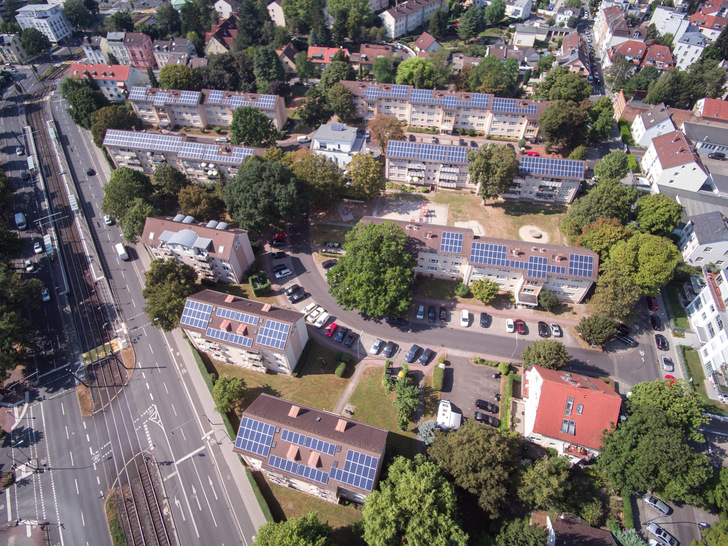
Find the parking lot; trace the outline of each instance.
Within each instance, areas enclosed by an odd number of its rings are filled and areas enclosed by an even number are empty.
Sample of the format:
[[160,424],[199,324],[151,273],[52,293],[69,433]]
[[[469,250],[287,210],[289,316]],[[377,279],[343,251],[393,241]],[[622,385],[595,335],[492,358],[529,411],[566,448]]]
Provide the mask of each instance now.
[[475,365],[470,363],[466,356],[448,356],[448,364],[445,371],[445,377],[441,398],[449,400],[454,409],[462,413],[464,418],[469,418],[473,416],[475,409],[475,400],[479,399],[499,405],[494,395],[500,392],[500,378],[492,377],[498,370],[487,366]]

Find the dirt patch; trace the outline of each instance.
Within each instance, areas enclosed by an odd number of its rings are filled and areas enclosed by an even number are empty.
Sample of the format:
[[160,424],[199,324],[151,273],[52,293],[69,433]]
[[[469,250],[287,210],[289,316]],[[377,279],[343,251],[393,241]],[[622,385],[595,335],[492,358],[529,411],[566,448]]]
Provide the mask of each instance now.
[[548,243],[550,239],[549,234],[541,230],[538,226],[530,225],[524,225],[519,229],[518,233],[520,238],[525,241],[531,242],[544,243]]
[[135,367],[135,356],[134,351],[132,347],[128,347],[122,350],[121,353],[122,360],[127,373],[129,380]]
[[440,225],[448,225],[448,205],[443,203],[437,203],[428,199],[424,194],[412,194],[405,192],[399,192],[397,193],[389,193],[382,197],[380,204],[378,216],[389,219],[422,223],[428,223]]
[[80,411],[82,416],[90,416],[93,414],[93,410],[94,406],[90,390],[89,388],[83,385],[79,385],[76,387],[76,391],[79,402]]

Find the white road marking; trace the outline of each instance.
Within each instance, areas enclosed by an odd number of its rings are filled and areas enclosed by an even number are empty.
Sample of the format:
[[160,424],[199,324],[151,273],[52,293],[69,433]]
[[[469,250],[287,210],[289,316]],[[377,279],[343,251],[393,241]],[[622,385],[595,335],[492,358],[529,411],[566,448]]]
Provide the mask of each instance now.
[[65,410],[64,405],[65,404],[61,403],[62,415],[66,416],[65,415]]
[[148,346],[148,347],[151,353],[154,354],[154,353],[153,349],[151,345]]
[[82,525],[85,526],[85,521],[83,513],[83,511],[81,511],[81,513]]
[[154,400],[153,395],[154,394],[150,393],[150,397],[152,401]]
[[69,450],[69,453],[71,461],[71,466],[74,466],[73,457],[71,450],[70,452]]
[[166,383],[163,383],[163,385],[167,394],[169,394],[169,392],[167,388]]
[[10,496],[10,488],[9,488],[7,489],[6,490],[6,501],[8,516],[8,522],[12,521],[12,502]]
[[70,439],[67,426],[65,426],[66,437],[68,441]]
[[88,434],[86,434],[86,438],[87,442],[90,442],[90,439]]
[[150,388],[149,384],[147,381],[145,384],[147,389],[149,390]]
[[77,480],[78,479],[74,478],[75,488],[78,496],[79,495],[80,495],[79,489],[78,487]]
[[101,477],[97,476],[97,484],[100,485],[100,478]]
[[172,410],[175,416],[177,416],[177,413],[175,408],[174,405],[170,404]]
[[184,456],[176,461],[175,460],[175,465],[179,465],[182,462],[192,457],[198,453],[206,449],[206,448],[205,444],[199,448],[195,450]]

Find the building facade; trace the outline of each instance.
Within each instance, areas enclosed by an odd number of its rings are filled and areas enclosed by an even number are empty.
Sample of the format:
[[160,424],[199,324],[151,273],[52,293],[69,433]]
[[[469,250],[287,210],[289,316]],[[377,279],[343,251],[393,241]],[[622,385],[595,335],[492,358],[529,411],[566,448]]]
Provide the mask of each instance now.
[[393,222],[403,228],[415,244],[417,264],[414,269],[415,274],[461,281],[468,285],[478,279],[489,279],[497,283],[502,291],[513,292],[516,304],[531,307],[538,305],[538,296],[542,290],[548,289],[564,302],[577,303],[583,300],[598,275],[598,255],[588,249],[476,236],[470,229],[430,224],[428,212],[424,206],[409,222],[369,217],[361,218],[363,223],[374,223]]
[[265,150],[230,145],[206,144],[187,141],[186,135],[176,136],[145,132],[107,130],[103,144],[116,167],[127,167],[152,176],[157,166],[164,163],[172,165],[185,174],[194,182],[205,183],[215,182],[235,176],[244,160],[253,155],[263,155]]
[[214,8],[217,13],[219,18],[223,19],[227,19],[237,11],[239,7],[239,2],[236,0],[217,0],[214,4]]
[[186,65],[190,59],[196,57],[196,50],[194,44],[185,38],[177,38],[169,40],[157,40],[152,43],[153,54],[156,64],[160,69],[169,64],[179,64]]
[[686,263],[700,267],[710,264],[714,264],[719,267],[728,266],[728,222],[723,214],[717,211],[710,212],[689,217],[687,221],[680,231],[679,247]]
[[236,15],[234,14],[225,19],[220,19],[218,23],[212,26],[210,32],[207,32],[205,38],[205,56],[209,58],[212,54],[224,54],[230,50],[238,32],[237,25]]
[[0,60],[5,63],[9,63],[26,64],[30,61],[32,57],[28,55],[23,45],[19,34],[0,34]]
[[131,66],[117,65],[96,65],[77,63],[73,63],[70,68],[69,73],[69,77],[76,77],[85,80],[87,72],[95,82],[99,85],[100,89],[110,102],[122,102],[126,99],[129,89],[133,86],[147,83],[147,74]]
[[[107,59],[109,54],[113,55],[118,63],[122,65],[131,65],[131,60],[130,58],[124,42],[125,32],[108,32],[106,38],[106,42],[105,44]],[[102,51],[104,47],[102,43]]]
[[697,101],[693,109],[693,113],[700,119],[698,121],[708,120],[722,122],[728,122],[728,101],[718,99],[706,98],[702,98]]
[[692,144],[681,131],[674,131],[657,137],[653,139],[641,161],[641,167],[650,183],[654,186],[662,186],[696,192],[703,186],[708,179],[708,174]]
[[686,13],[682,10],[665,6],[657,6],[652,13],[650,21],[655,27],[660,36],[668,34],[673,34],[674,42],[678,42],[689,28],[691,22],[685,17]]
[[672,132],[676,129],[669,112],[664,103],[653,106],[648,110],[636,116],[631,126],[632,135],[635,142],[642,147],[648,147],[654,138],[667,133]]
[[570,204],[574,199],[585,177],[586,163],[580,160],[575,160],[519,155],[519,171],[509,191],[501,195],[504,199],[545,203]]
[[467,158],[467,148],[461,146],[439,145],[413,142],[393,141],[388,141],[386,150],[385,177],[390,181],[415,185],[434,186],[440,189],[475,189],[475,185],[470,182],[469,167],[469,162]]
[[206,223],[195,223],[193,217],[179,214],[173,218],[147,217],[141,241],[154,259],[172,259],[190,266],[196,271],[200,279],[214,282],[233,283],[240,284],[244,273],[248,270],[255,259],[247,231],[230,227],[224,222],[210,221]]
[[527,20],[530,16],[532,9],[532,0],[506,0],[506,17],[514,19]]
[[426,25],[432,13],[438,9],[442,9],[447,12],[447,3],[443,0],[408,0],[400,4],[381,13],[380,17],[387,32],[387,36],[394,39],[414,31],[418,27],[422,25]]
[[514,139],[535,139],[538,135],[538,118],[551,102],[508,98],[499,98],[489,94],[418,89],[408,85],[381,84],[352,81],[341,81],[343,85],[352,92],[357,116],[365,120],[371,119],[378,114],[392,115],[411,126],[427,128],[439,128],[441,133],[448,134],[455,130],[474,130],[480,134]]
[[82,39],[82,48],[85,55],[87,64],[108,64],[108,57],[103,53],[102,45],[106,40],[106,38],[99,36],[87,36]]
[[129,94],[129,100],[136,115],[146,124],[164,127],[219,127],[228,128],[232,121],[233,112],[240,107],[251,106],[265,114],[273,123],[277,130],[281,130],[287,121],[284,101],[281,96],[204,89],[200,91],[164,90],[156,88],[134,87]]
[[304,406],[262,393],[243,413],[234,449],[249,467],[263,472],[269,481],[278,485],[295,489],[329,502],[338,504],[341,499],[362,504],[370,492],[377,486],[385,454],[387,431],[349,419],[333,413]]
[[156,67],[156,60],[154,55],[154,51],[151,38],[143,33],[131,32],[127,32],[124,37],[124,45],[128,53],[131,65],[138,69],[146,71],[148,68]]
[[371,71],[372,70],[375,59],[381,57],[392,59],[394,50],[392,45],[380,44],[361,44],[359,53],[351,53],[349,59],[352,66],[357,71],[360,67]]
[[325,156],[335,162],[341,169],[345,169],[354,155],[362,152],[365,142],[365,138],[359,134],[356,127],[352,127],[339,123],[323,124],[314,132],[310,148],[314,153]]
[[271,0],[268,4],[268,10],[269,14],[275,25],[285,27],[286,23],[285,15],[283,9],[281,0]]
[[675,44],[674,54],[676,58],[676,66],[686,71],[690,66],[700,58],[705,48],[708,44],[708,40],[705,36],[698,32],[685,32]]
[[269,371],[289,375],[295,371],[302,353],[308,341],[308,333],[303,314],[294,310],[285,309],[208,289],[187,298],[180,322],[180,326],[196,349],[207,354],[213,359],[263,373]]
[[52,44],[57,44],[72,34],[72,28],[70,24],[63,13],[63,6],[59,4],[30,4],[17,9],[15,19],[21,29],[34,28],[44,34]]

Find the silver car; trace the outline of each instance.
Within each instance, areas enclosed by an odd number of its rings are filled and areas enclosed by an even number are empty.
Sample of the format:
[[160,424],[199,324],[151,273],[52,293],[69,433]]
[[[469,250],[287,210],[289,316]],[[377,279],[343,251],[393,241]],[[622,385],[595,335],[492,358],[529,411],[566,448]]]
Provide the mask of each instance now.
[[381,349],[383,345],[384,341],[378,338],[374,340],[374,342],[370,349],[370,354],[375,355],[377,355]]
[[660,358],[663,369],[668,372],[673,372],[674,370],[674,364],[670,357],[663,355],[662,354]]
[[678,546],[679,542],[671,535],[665,530],[661,527],[654,523],[648,523],[647,528],[648,532],[656,537],[660,542],[666,546]]
[[653,508],[657,511],[664,516],[666,516],[670,514],[672,510],[668,505],[655,496],[650,494],[646,494],[643,498],[645,503]]

